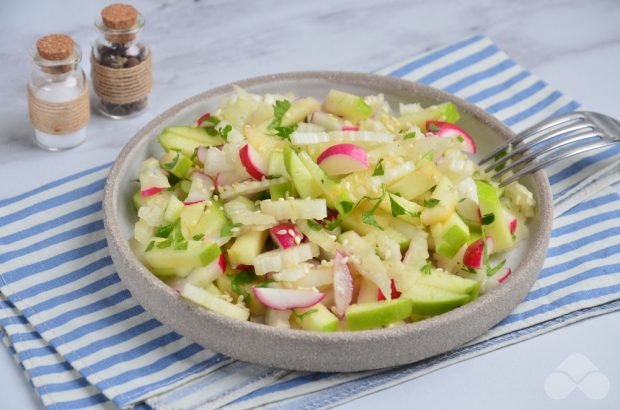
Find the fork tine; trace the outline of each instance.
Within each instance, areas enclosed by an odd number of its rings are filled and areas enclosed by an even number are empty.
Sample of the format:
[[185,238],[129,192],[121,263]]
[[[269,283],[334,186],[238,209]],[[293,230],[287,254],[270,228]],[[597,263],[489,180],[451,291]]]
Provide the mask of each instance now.
[[551,127],[555,127],[568,122],[572,122],[585,119],[585,116],[580,112],[574,112],[552,118],[537,124],[525,130],[509,140],[494,150],[491,154],[479,161],[479,165],[482,165],[496,156],[496,155],[505,150],[510,146],[515,145],[524,139],[532,136],[539,132],[544,131]]
[[600,132],[588,130],[590,131],[584,131],[571,135],[570,137],[553,142],[546,145],[537,150],[533,150],[527,154],[503,169],[498,171],[495,175],[498,178],[510,171],[515,169],[522,164],[531,162],[538,157],[555,149],[560,148],[566,145],[585,140],[595,138],[599,140],[602,136]]
[[551,165],[557,162],[585,152],[606,147],[614,144],[614,141],[608,141],[598,140],[588,144],[579,145],[578,147],[565,149],[553,155],[548,156],[542,161],[533,163],[519,171],[505,180],[500,181],[499,186],[503,187],[530,173],[535,172],[549,165]]
[[565,125],[559,128],[556,127],[549,129],[545,132],[538,135],[535,139],[524,144],[513,150],[509,153],[488,166],[485,170],[486,173],[497,167],[505,163],[517,155],[519,155],[531,148],[540,143],[568,133],[579,131],[586,128],[594,129],[594,125],[588,122],[579,122],[577,123]]

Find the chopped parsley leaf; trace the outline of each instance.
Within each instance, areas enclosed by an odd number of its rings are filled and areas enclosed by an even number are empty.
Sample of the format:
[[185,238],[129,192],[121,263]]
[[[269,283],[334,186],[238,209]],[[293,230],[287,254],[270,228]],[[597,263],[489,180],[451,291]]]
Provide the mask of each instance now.
[[319,231],[323,229],[323,228],[320,223],[316,222],[315,220],[310,219],[306,221],[308,222],[307,223],[309,227],[309,228],[315,231]]
[[488,225],[492,224],[495,220],[495,218],[494,213],[490,213],[482,216],[481,220],[481,224],[484,225]]
[[354,203],[350,201],[341,201],[340,204],[344,213],[347,214],[351,212],[354,206]]
[[293,126],[286,127],[280,126],[274,128],[276,132],[276,135],[282,138],[283,139],[289,139],[290,141],[290,135],[297,129],[297,125],[293,125]]
[[230,223],[222,227],[220,232],[220,236],[224,237],[228,236],[232,236],[234,228],[237,228],[243,226],[239,223]]
[[384,174],[384,169],[382,164],[383,160],[383,158],[381,158],[377,163],[372,174],[372,176],[383,176]]
[[[502,150],[493,157],[494,161],[496,161],[496,162],[507,155],[507,154],[506,150]],[[495,171],[498,172],[504,169],[507,163],[505,162],[499,165],[494,168]]]
[[169,162],[162,164],[164,168],[170,170],[174,168],[177,164],[180,157],[179,153],[180,152],[176,151],[176,156]]
[[166,248],[170,247],[172,244],[172,237],[168,237],[167,239],[156,244],[157,248],[163,249]]
[[409,132],[405,134],[404,133],[403,138],[405,140],[414,138],[418,135],[414,132]]
[[424,207],[429,208],[433,208],[439,204],[440,202],[440,200],[435,198],[431,198],[427,200],[424,200]]
[[153,249],[154,245],[155,245],[155,241],[150,241],[148,245],[145,250],[145,253],[148,252]]
[[384,229],[377,221],[374,215],[374,212],[370,211],[366,212],[362,212],[362,221],[366,224],[373,226],[381,230],[385,230]]
[[314,308],[316,309],[311,309],[301,314],[298,314],[293,310],[292,314],[298,319],[301,321],[307,316],[308,316],[311,314],[318,312],[318,309]]
[[329,231],[333,230],[337,228],[343,223],[343,219],[339,218],[336,219],[328,222],[327,222],[325,226],[325,229]]
[[192,237],[193,240],[198,241],[204,238],[205,234],[197,234]]
[[385,190],[385,185],[382,185],[382,194],[378,197],[372,197],[366,196],[361,199],[376,200],[376,202],[370,210],[362,213],[362,222],[369,225],[374,226],[381,230],[385,230],[376,220],[374,214],[376,210],[379,206],[385,197],[387,193],[386,188]]
[[427,263],[421,268],[421,273],[425,274],[426,275],[430,275],[433,267],[430,261],[429,262],[425,262]]
[[273,106],[274,113],[274,117],[272,121],[269,125],[267,129],[270,130],[274,130],[277,136],[281,137],[283,139],[290,139],[290,135],[297,129],[297,125],[287,126],[282,126],[282,121],[284,116],[291,106],[291,102],[287,100],[277,100]]
[[170,225],[161,226],[157,228],[155,235],[158,237],[164,238],[168,238],[172,232],[174,228],[174,224],[168,224]]
[[219,136],[226,141],[228,140],[228,135],[232,128],[231,124],[227,124],[223,127],[217,128],[221,121],[218,117],[214,116],[210,116],[210,117],[204,120],[202,128],[204,128],[208,135],[214,137]]
[[439,127],[436,124],[432,123],[428,125],[427,130],[432,132],[436,132],[439,131]]
[[400,215],[404,215],[407,213],[405,209],[393,199],[393,197],[390,193],[389,197],[390,201],[391,213],[393,217],[396,217]]
[[244,289],[243,285],[255,282],[256,278],[255,273],[249,270],[244,270],[235,275],[228,275],[231,280],[231,288],[234,293],[241,296],[246,303],[250,301],[250,294]]
[[505,265],[506,261],[505,259],[495,266],[491,266],[490,264],[487,264],[486,268],[487,272],[487,276],[492,276],[496,273]]

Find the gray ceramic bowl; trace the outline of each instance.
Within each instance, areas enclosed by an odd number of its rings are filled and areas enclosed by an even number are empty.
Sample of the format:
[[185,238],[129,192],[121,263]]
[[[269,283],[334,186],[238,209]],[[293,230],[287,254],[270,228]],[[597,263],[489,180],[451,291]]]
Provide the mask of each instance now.
[[[141,162],[148,156],[162,154],[155,138],[165,126],[177,124],[189,124],[201,113],[215,110],[220,99],[233,90],[230,84],[197,95],[176,105],[157,117],[138,132],[123,149],[110,172],[105,189],[103,208],[107,239],[115,266],[123,282],[139,302],[159,320],[181,334],[209,349],[226,354],[237,359],[275,367],[313,371],[357,371],[382,368],[410,363],[451,350],[481,335],[509,314],[525,296],[533,284],[543,264],[552,223],[552,200],[548,181],[544,173],[538,172],[523,181],[533,192],[538,204],[536,217],[529,221],[530,237],[508,257],[514,273],[504,283],[471,303],[442,315],[424,321],[393,328],[356,332],[323,333],[274,328],[254,323],[237,321],[211,312],[184,299],[149,272],[133,254],[128,245],[136,215],[131,203],[132,185],[129,180],[135,179]],[[426,86],[403,80],[375,75],[337,72],[301,72],[265,76],[237,82],[239,86],[256,93],[286,93],[323,98],[332,87],[361,95],[382,93],[395,108],[399,102],[421,102],[424,106],[452,100],[459,108],[463,118],[458,122],[474,136],[482,156],[513,133],[495,118],[461,99]]]

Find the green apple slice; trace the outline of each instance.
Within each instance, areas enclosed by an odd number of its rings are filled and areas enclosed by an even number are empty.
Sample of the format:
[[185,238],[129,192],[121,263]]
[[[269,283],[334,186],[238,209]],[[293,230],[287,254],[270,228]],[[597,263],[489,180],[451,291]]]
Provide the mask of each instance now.
[[283,154],[285,167],[292,180],[296,190],[303,199],[308,197],[315,198],[321,195],[321,190],[311,174],[300,159],[299,157],[291,147],[287,145],[284,149]]
[[293,319],[302,329],[307,330],[325,332],[332,332],[337,330],[339,325],[339,319],[322,304],[318,302],[318,304],[305,308],[298,308],[293,310]]
[[356,304],[349,306],[345,314],[349,330],[363,330],[377,328],[408,318],[412,312],[412,303],[409,298],[401,298],[388,301],[382,301],[360,304]]
[[253,265],[256,257],[261,253],[266,241],[269,231],[265,230],[266,231],[249,231],[238,237],[233,244],[228,250],[228,254],[229,260],[232,266],[235,267],[239,265]]
[[[479,180],[475,181],[477,189],[480,211],[483,221],[483,227],[485,235],[493,237],[494,244],[494,252],[501,252],[512,248],[513,244],[513,239],[507,222],[504,215],[504,211],[501,204],[497,190],[492,185],[485,181]],[[492,223],[484,224],[486,218],[492,219]]]
[[464,294],[469,296],[469,301],[476,299],[479,293],[480,285],[478,281],[461,277],[447,272],[435,269],[428,275],[421,275],[416,282],[416,284],[431,286],[441,289],[460,294]]
[[451,217],[443,223],[439,223],[431,226],[431,232],[435,245],[435,251],[441,255],[449,258],[453,258],[463,245],[466,244],[469,238],[470,234],[468,226],[464,223],[457,213],[453,213]]
[[175,249],[171,246],[164,248],[159,248],[156,244],[144,254],[144,258],[148,265],[154,269],[194,268],[207,265],[220,255],[221,251],[219,246],[214,243],[206,244],[202,242],[190,240],[188,242],[187,249]]
[[322,111],[329,113],[357,122],[370,117],[372,114],[372,107],[366,103],[364,99],[356,95],[332,89],[329,92],[322,105]]
[[432,316],[444,313],[467,303],[471,297],[467,294],[458,293],[419,283],[415,283],[412,287],[402,294],[400,298],[404,298],[409,299],[412,303],[412,313],[423,316]]

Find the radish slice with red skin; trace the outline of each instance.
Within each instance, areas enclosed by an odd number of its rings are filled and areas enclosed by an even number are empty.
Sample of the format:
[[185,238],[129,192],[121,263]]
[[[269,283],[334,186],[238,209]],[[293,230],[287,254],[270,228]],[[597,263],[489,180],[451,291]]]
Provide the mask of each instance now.
[[342,126],[341,129],[341,131],[359,131],[359,127],[355,126]]
[[298,230],[295,224],[289,223],[283,223],[275,226],[270,229],[270,234],[273,241],[277,244],[280,249],[287,249],[293,246],[298,245],[303,241],[304,237]]
[[[463,264],[469,268],[478,269],[482,267],[484,256],[484,246],[483,239],[481,238],[472,243],[467,247],[463,256]],[[493,247],[493,240],[489,235],[486,239],[487,254],[492,253]]]
[[322,301],[325,296],[324,293],[317,292],[310,290],[287,289],[271,288],[255,288],[252,289],[255,296],[263,305],[275,310],[286,310],[298,308],[304,308],[312,306]]
[[327,217],[323,219],[319,220],[313,220],[322,226],[324,227],[330,222],[334,221],[338,218],[339,214],[337,211],[330,208],[328,208],[327,211]]
[[473,154],[476,153],[477,149],[475,142],[471,136],[465,131],[459,127],[451,123],[440,121],[436,121],[430,120],[426,122],[426,129],[430,132],[439,137],[445,137],[456,138],[460,135],[463,139],[463,143],[465,151]]
[[336,311],[339,318],[343,318],[347,309],[351,303],[353,295],[353,282],[350,270],[347,264],[347,257],[342,252],[337,251],[333,261],[333,278],[334,300]]
[[262,180],[266,175],[267,166],[266,165],[256,150],[249,144],[246,144],[240,149],[239,154],[240,160],[243,166],[250,176],[256,180]]
[[367,154],[363,148],[353,144],[337,144],[328,148],[321,153],[317,159],[319,166],[325,171],[327,175],[341,175],[368,169],[369,165]]
[[209,112],[207,112],[199,117],[196,121],[196,126],[201,126],[207,119],[211,117],[211,113]]
[[252,270],[255,268],[252,265],[240,264],[236,266],[235,269],[240,271],[247,270]]
[[150,196],[170,187],[170,184],[168,178],[168,173],[161,168],[158,160],[154,158],[149,158],[142,163],[140,169],[139,178],[140,188],[142,196]]
[[509,226],[509,230],[511,234],[515,234],[517,227],[517,223],[518,223],[516,218],[513,218],[508,222]]
[[501,272],[502,275],[499,277],[498,282],[501,283],[505,281],[511,274],[512,272],[510,268],[504,268],[506,269]]
[[[391,299],[396,299],[400,297],[401,296],[401,292],[396,289],[395,283],[393,279],[391,279]],[[385,296],[381,290],[382,289],[377,289],[377,301],[381,301],[386,300]]]
[[165,190],[167,188],[155,187],[151,187],[153,188],[146,189],[141,191],[140,194],[143,197],[149,197],[159,193]]

